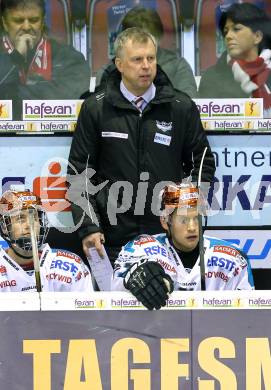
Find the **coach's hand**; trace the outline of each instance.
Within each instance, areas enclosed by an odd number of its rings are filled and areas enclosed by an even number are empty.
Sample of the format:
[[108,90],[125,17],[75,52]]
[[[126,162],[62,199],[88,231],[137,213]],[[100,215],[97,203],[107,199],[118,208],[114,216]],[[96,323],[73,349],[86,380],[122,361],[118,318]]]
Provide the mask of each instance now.
[[82,242],[83,249],[86,256],[89,257],[89,248],[91,247],[95,247],[99,255],[103,258],[104,256],[103,249],[102,245],[103,245],[105,241],[103,233],[97,232],[95,233],[90,234],[83,239]]

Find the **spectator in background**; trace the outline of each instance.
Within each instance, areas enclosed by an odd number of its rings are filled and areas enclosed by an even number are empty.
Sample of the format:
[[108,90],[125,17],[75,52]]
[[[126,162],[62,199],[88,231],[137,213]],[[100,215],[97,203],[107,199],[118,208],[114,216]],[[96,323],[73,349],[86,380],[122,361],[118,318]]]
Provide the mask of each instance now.
[[1,0],[0,7],[1,12],[2,32],[0,39],[0,99],[13,99],[14,119],[20,119],[22,99],[78,99],[83,92],[89,88],[90,72],[89,67],[82,54],[71,47],[59,43],[47,36],[45,25],[45,5],[44,0]]
[[[156,59],[157,42],[151,34],[141,29],[133,27],[125,30],[119,34],[114,44],[116,66],[109,75],[103,89],[93,94],[83,103],[79,116],[70,151],[67,181],[71,184],[67,194],[72,206],[74,221],[78,228],[79,236],[82,241],[84,250],[87,256],[89,247],[95,247],[102,254],[101,243],[105,242],[110,260],[114,261],[122,245],[140,233],[158,233],[160,229],[159,217],[154,213],[155,205],[155,191],[162,181],[176,181],[190,175],[195,182],[198,177],[200,164],[203,153],[207,147],[206,157],[203,164],[202,181],[209,182],[213,179],[215,168],[214,161],[205,132],[204,132],[196,105],[186,94],[173,88],[166,75],[157,64]],[[146,191],[142,191],[142,183]]]
[[[185,92],[191,97],[195,97],[197,94],[197,89],[195,79],[191,68],[187,61],[183,57],[179,57],[173,50],[169,50],[158,46],[157,55],[157,62],[166,74],[175,89]],[[156,39],[159,44],[164,32],[161,20],[158,14],[154,9],[139,7],[135,7],[128,12],[123,19],[121,26],[123,32],[126,28],[137,27],[142,29],[152,34]],[[104,67],[98,71],[96,78],[96,86],[98,86],[106,80],[108,73],[114,66],[114,61],[113,63]]]
[[203,73],[199,87],[199,96],[202,98],[244,98],[248,97],[263,98],[264,102],[264,117],[271,117],[271,95],[270,91],[271,87],[271,46],[270,31],[271,29],[270,20],[263,10],[252,4],[248,3],[234,4],[226,11],[222,13],[219,24],[219,27],[224,37],[227,50],[218,60],[216,64],[208,69]]

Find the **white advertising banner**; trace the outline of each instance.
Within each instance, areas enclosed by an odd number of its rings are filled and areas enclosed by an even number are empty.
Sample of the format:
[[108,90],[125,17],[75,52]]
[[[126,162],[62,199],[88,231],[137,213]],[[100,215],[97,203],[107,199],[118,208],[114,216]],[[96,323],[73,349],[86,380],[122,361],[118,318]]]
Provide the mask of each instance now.
[[206,120],[202,119],[202,124],[204,129],[210,131],[223,131],[234,132],[238,131],[255,132],[257,131],[262,132],[266,132],[271,130],[271,119],[248,119],[243,120],[231,119],[226,119]]
[[33,132],[47,133],[56,132],[66,131],[73,132],[76,126],[76,121],[63,121],[65,120],[57,121],[51,121],[47,120],[43,121],[38,121],[32,120],[34,121],[0,121],[0,131],[6,132],[10,132],[14,133],[15,132],[19,134],[22,132],[26,133]]
[[67,120],[76,121],[82,104],[83,100],[23,100],[23,120],[39,121],[50,120]]
[[197,105],[200,115],[202,119],[242,119],[263,118],[263,98],[239,98],[237,99],[193,99]]

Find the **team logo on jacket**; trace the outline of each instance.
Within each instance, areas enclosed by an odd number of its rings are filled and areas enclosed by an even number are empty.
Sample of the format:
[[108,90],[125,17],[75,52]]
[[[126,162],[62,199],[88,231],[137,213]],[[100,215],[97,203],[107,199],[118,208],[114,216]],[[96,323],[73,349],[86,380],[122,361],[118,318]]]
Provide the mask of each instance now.
[[167,132],[172,130],[172,122],[167,122],[161,121],[161,122],[157,120],[156,121],[156,125],[158,129],[164,132]]

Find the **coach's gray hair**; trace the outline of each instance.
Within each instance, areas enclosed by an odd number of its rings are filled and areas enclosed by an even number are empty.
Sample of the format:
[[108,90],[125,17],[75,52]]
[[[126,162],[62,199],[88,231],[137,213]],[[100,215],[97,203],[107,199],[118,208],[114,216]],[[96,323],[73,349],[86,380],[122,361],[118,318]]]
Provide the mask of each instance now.
[[117,37],[114,43],[114,52],[116,57],[121,57],[122,52],[123,48],[129,39],[133,41],[131,42],[146,43],[150,40],[151,40],[155,47],[155,48],[157,52],[157,42],[154,36],[148,32],[142,29],[135,27],[131,27],[121,32]]

